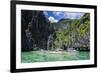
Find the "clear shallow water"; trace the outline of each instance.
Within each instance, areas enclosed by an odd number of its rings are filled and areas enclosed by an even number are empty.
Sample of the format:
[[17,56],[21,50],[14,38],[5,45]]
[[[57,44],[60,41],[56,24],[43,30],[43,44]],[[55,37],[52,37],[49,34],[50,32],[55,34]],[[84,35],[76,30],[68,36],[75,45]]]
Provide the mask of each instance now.
[[78,60],[89,60],[90,58],[90,52],[56,52],[52,51],[54,52],[48,51],[33,51],[29,52],[22,52],[21,55],[21,61],[22,63],[26,63],[39,62],[43,62],[56,61],[65,61]]

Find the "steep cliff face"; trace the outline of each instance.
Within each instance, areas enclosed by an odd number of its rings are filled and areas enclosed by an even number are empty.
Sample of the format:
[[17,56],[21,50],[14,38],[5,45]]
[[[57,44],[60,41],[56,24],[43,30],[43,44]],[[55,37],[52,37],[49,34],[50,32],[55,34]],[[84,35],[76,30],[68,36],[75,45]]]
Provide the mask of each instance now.
[[31,11],[27,11],[26,9],[26,11],[22,10],[21,13],[21,46],[22,50],[29,50],[27,49],[31,50],[31,47],[30,49],[31,45],[29,43],[29,41],[28,34],[25,34],[29,32],[29,31],[25,29],[28,29],[28,25],[32,18],[32,12]]
[[78,47],[85,47],[90,48],[90,14],[86,13],[85,13],[81,19],[62,19],[60,20],[56,23],[50,23],[48,19],[47,19],[43,13],[43,11],[36,11],[26,10],[22,10],[21,13],[21,45],[22,51],[28,50],[26,51],[35,50],[43,49],[48,50],[52,50],[63,47],[64,46],[65,46],[67,50],[67,48]]
[[60,29],[60,31],[57,31],[56,35],[57,33],[57,37],[55,43],[55,44],[60,47],[60,46],[65,45],[65,46],[70,48],[73,47],[87,47],[89,50],[90,46],[90,15],[87,13],[85,13],[81,19],[63,19],[58,22],[58,23],[56,24],[60,26],[56,28]]
[[42,11],[33,11],[27,10],[29,11],[25,10],[22,10],[21,15],[22,13],[21,20],[22,18],[21,23],[21,27],[22,31],[21,29],[22,36],[21,34],[22,42],[21,40],[22,50],[36,50],[40,48],[41,46],[41,48],[45,48],[45,50],[47,45],[46,42],[47,44],[47,39],[49,35],[51,32],[51,30],[49,30],[50,23],[49,23],[48,19],[46,19]]
[[74,37],[76,37],[74,41],[72,42],[75,43],[71,46],[76,47],[86,47],[90,48],[90,17],[88,13],[84,14],[84,15],[77,24],[76,26],[77,30],[77,35]]

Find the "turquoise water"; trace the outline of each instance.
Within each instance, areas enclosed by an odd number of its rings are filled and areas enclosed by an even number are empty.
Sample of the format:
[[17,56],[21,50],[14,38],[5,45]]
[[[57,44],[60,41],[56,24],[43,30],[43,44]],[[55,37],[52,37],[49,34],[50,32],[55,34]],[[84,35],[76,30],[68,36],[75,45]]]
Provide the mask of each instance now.
[[41,51],[43,52],[39,51],[33,51],[29,52],[22,52],[21,55],[21,61],[22,63],[26,63],[39,62],[43,62],[56,61],[66,61],[79,60],[89,60],[90,58],[90,52],[61,52],[55,53],[48,51]]

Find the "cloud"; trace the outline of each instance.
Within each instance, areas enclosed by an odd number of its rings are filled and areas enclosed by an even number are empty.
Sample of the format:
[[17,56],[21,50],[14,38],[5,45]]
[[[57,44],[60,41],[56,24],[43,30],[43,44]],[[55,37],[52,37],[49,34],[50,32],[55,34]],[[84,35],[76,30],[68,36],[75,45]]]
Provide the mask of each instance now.
[[56,22],[57,24],[58,20],[51,16],[48,18],[51,23],[52,23]]
[[45,10],[43,13],[47,16],[48,16],[48,14]]
[[56,16],[54,17],[58,17],[60,19],[64,18],[75,19],[80,19],[84,14],[84,13],[72,12],[64,12],[56,11],[52,13]]
[[58,11],[54,11],[53,14],[57,19],[62,19],[64,16],[63,12]]
[[63,12],[56,11],[54,12],[52,13],[57,16],[62,15]]
[[85,13],[70,13],[64,12],[64,18],[76,19],[80,19],[84,14]]

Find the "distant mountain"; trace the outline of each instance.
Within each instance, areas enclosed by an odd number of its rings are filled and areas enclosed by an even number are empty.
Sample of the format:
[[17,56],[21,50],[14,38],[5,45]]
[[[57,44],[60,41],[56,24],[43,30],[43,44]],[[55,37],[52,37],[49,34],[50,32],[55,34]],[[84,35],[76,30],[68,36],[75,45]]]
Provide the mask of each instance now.
[[72,19],[62,19],[60,20],[56,23],[51,23],[51,27],[52,25],[56,31],[61,31],[63,29],[67,29],[69,26],[73,21]]

